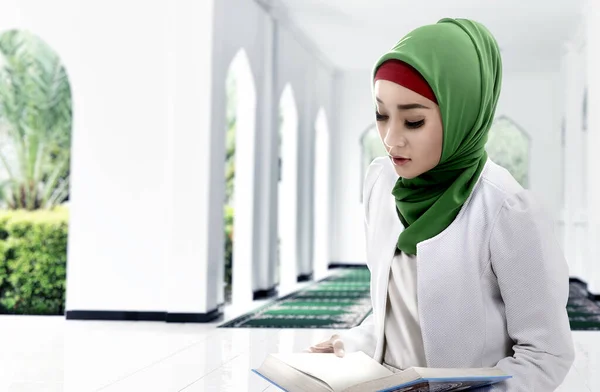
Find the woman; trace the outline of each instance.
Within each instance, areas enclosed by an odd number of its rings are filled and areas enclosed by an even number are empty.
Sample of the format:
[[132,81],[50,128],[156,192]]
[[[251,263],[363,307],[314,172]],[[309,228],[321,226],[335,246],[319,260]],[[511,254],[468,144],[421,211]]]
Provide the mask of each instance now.
[[499,367],[513,378],[487,388],[492,391],[553,391],[562,383],[574,359],[574,351],[566,307],[568,296],[568,267],[554,237],[551,219],[507,171],[490,160],[484,148],[494,116],[501,85],[501,58],[496,41],[487,29],[477,22],[461,19],[444,19],[436,24],[421,27],[410,33],[377,61],[373,73],[373,89],[378,131],[390,157],[374,159],[365,177],[364,193],[367,263],[371,273],[371,294],[373,313],[359,326],[332,336],[329,340],[310,347],[309,352],[334,352],[340,357],[346,352],[363,351],[394,371],[412,366],[441,367]]

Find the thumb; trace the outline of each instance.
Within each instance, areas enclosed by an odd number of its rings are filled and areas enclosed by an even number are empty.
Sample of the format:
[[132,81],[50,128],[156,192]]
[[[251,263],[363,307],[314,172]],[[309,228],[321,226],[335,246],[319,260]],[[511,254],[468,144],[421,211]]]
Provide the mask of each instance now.
[[344,357],[345,353],[344,344],[342,340],[338,338],[337,338],[333,340],[332,344],[335,355],[339,357]]

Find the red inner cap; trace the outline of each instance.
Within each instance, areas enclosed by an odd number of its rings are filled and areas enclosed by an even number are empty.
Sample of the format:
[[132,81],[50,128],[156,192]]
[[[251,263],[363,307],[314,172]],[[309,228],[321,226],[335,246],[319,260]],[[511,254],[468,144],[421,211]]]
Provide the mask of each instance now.
[[396,59],[392,59],[384,62],[378,69],[375,76],[374,81],[380,80],[387,80],[405,87],[429,99],[437,104],[437,100],[433,91],[427,82],[418,71],[411,66],[404,62]]

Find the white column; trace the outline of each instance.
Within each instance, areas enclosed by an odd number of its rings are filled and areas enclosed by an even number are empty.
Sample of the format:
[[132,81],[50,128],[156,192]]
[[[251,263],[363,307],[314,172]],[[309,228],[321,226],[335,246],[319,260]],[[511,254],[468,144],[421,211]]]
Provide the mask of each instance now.
[[[315,149],[314,148],[315,126],[314,105],[312,99],[307,98],[301,115],[302,119],[301,137],[299,138],[300,158],[299,165],[300,169],[299,178],[299,214],[298,218],[300,222],[299,243],[299,275],[303,275],[307,276],[313,273],[313,247],[312,240],[313,210]],[[311,98],[312,92],[312,88],[307,87],[306,96]]]
[[278,107],[279,103],[275,98],[276,77],[274,64],[275,54],[275,22],[269,15],[268,22],[265,26],[264,42],[263,89],[259,99],[262,106],[261,116],[262,124],[260,129],[261,133],[261,141],[257,140],[257,146],[262,147],[262,153],[256,156],[261,160],[261,175],[262,181],[260,199],[260,215],[257,220],[260,242],[258,247],[259,261],[259,274],[256,284],[258,290],[269,290],[275,286],[275,268],[276,254],[272,253],[272,243],[277,244],[277,227],[276,223],[277,215],[278,155],[277,132],[278,134]]
[[314,279],[319,280],[325,277],[328,271],[329,257],[329,243],[331,239],[329,225],[329,195],[330,183],[329,178],[330,158],[329,151],[330,147],[329,138],[330,133],[325,112],[321,110],[317,118],[315,125],[315,164],[314,168],[313,225],[313,239]]
[[582,111],[584,90],[585,70],[583,59],[577,45],[569,42],[566,46],[564,58],[565,88],[565,100],[564,169],[564,252],[570,268],[570,276],[584,279],[583,238],[582,216],[583,204],[583,162],[582,155],[583,148]]
[[[260,163],[255,153],[260,141],[260,119],[256,119],[257,107],[257,95],[247,55],[243,52],[238,52],[238,56],[232,62],[232,71],[236,76],[238,98],[236,114],[236,139],[234,191],[233,204],[234,208],[232,270],[232,303],[237,306],[243,306],[252,302],[254,277],[257,271],[256,267],[257,253],[256,245],[259,237],[255,219],[259,210],[259,201],[257,197],[260,187],[260,177],[259,173]],[[222,178],[224,172],[221,164],[222,160],[212,170],[212,174],[220,173]],[[222,148],[213,152],[222,151]],[[216,204],[215,209],[220,207]]]
[[[299,209],[300,230],[299,251],[300,265],[298,268],[299,275],[307,276],[313,272],[312,264],[312,236],[310,233],[312,225],[313,215],[313,185],[314,163],[314,144],[315,124],[313,114],[312,99],[305,99],[305,108],[302,114],[303,119],[302,124],[300,142],[300,174],[298,178],[300,190]],[[311,88],[308,88],[307,96],[310,97]]]
[[279,183],[278,196],[278,218],[277,225],[281,242],[280,251],[280,289],[283,293],[296,284],[299,270],[300,244],[299,240],[300,226],[299,214],[301,202],[299,184],[300,172],[300,136],[303,125],[302,113],[297,105],[291,90],[288,85],[282,94],[281,102],[287,102],[281,106],[285,112],[283,114],[281,155],[282,159],[281,173],[282,179]]
[[[97,8],[76,7],[74,12],[70,4],[62,4],[40,11],[40,4],[24,2],[20,14],[37,18],[27,30],[51,32],[50,39],[64,49],[65,65],[73,86],[74,120],[72,174],[72,194],[67,281],[67,310],[73,318],[143,319],[160,320],[165,312],[183,321],[204,321],[207,313],[216,314],[216,282],[208,256],[208,195],[211,112],[213,101],[211,96],[214,0],[204,2],[183,0],[176,2],[154,2],[144,9],[144,16],[131,30],[131,23],[139,14],[139,5],[132,3]],[[98,55],[97,45],[109,45],[112,56]],[[136,41],[136,54],[131,56],[131,40]],[[122,64],[115,65],[114,58],[127,58]]]
[[314,227],[314,214],[315,174],[316,152],[315,144],[316,136],[316,129],[315,125],[319,108],[312,97],[315,95],[315,80],[317,80],[317,73],[315,68],[306,69],[305,77],[308,82],[304,91],[305,94],[304,105],[301,116],[303,120],[302,122],[301,135],[299,142],[300,151],[299,152],[301,159],[299,165],[301,173],[299,175],[300,198],[299,207],[300,232],[299,253],[300,258],[299,271],[299,275],[309,276],[312,274],[314,279],[314,239],[313,235]]
[[[213,57],[207,54],[213,53],[215,4],[213,0],[204,2],[182,1],[169,5],[169,55],[167,81],[169,85],[169,116],[167,141],[169,150],[167,162],[167,187],[170,191],[170,201],[167,206],[169,221],[167,234],[170,240],[166,257],[167,313],[199,314],[215,312],[218,306],[223,277],[219,265],[212,256],[216,254],[223,260],[223,249],[216,253],[215,244],[222,248],[223,240],[223,163],[216,165],[216,159],[223,160],[222,155],[214,152],[224,150],[224,142],[218,150],[211,145],[215,129],[225,129],[212,109],[224,106],[223,98],[215,100],[212,92],[213,78]],[[220,200],[218,212],[210,208],[210,198],[217,196]],[[219,168],[220,182],[211,177],[215,168]]]
[[279,123],[278,119],[279,113],[279,98],[276,94],[278,84],[279,86],[277,69],[274,65],[277,57],[277,46],[278,24],[274,20],[272,28],[273,43],[272,48],[272,84],[270,90],[272,96],[271,119],[271,124],[269,137],[270,143],[270,155],[264,158],[268,159],[269,165],[266,169],[267,178],[271,181],[267,183],[269,199],[269,213],[264,225],[268,228],[268,248],[269,280],[275,282],[279,280],[279,276],[276,276],[277,271],[279,230],[278,227],[279,214],[278,205],[279,175],[280,171],[279,164]]
[[600,16],[599,12],[600,6],[596,0],[591,0],[586,3],[587,8],[585,14],[586,20],[587,73],[588,97],[587,95],[588,109],[587,146],[587,165],[586,170],[588,231],[586,265],[586,275],[589,291],[596,294],[600,294],[600,172],[600,50]]
[[297,101],[298,113],[298,135],[296,149],[297,158],[296,160],[297,164],[296,193],[297,197],[295,215],[296,213],[296,249],[296,278],[304,274],[304,253],[305,255],[304,229],[305,197],[304,199],[305,185],[305,148],[307,116],[306,117],[307,107],[305,103],[305,97],[301,97],[298,91]]

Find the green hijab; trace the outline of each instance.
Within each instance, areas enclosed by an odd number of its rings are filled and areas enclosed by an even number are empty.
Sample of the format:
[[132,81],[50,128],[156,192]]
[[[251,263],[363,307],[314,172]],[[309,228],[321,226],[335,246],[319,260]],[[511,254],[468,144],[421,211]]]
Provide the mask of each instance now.
[[399,178],[393,189],[398,215],[404,226],[397,243],[397,248],[408,254],[416,255],[416,244],[439,234],[450,225],[471,193],[487,160],[485,148],[489,129],[493,120],[500,91],[502,75],[502,67],[498,44],[491,33],[481,24],[470,20],[445,18],[434,24],[417,28],[399,41],[390,51],[379,58],[373,70],[373,80],[378,67],[385,61],[391,59],[401,60],[419,71],[435,93],[441,112],[443,127],[443,144],[440,162],[435,168],[413,179]]

